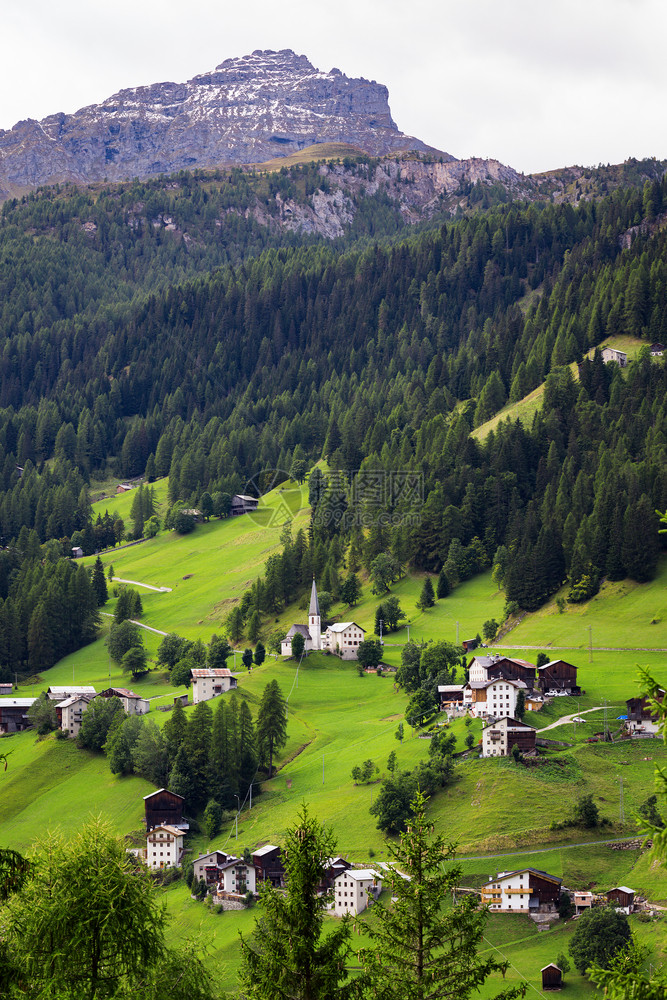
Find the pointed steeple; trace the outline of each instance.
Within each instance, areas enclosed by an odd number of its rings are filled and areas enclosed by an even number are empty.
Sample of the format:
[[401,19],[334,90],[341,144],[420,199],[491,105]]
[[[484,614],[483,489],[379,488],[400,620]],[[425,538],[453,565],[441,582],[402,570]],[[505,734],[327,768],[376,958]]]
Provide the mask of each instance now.
[[309,610],[309,616],[320,616],[320,612],[317,591],[315,580],[313,577],[313,579]]

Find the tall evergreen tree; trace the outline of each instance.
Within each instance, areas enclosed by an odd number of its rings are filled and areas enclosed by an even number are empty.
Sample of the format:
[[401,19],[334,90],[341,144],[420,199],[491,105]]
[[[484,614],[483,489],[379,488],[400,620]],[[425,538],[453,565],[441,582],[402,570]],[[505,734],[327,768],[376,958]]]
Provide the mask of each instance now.
[[288,830],[283,848],[286,877],[286,891],[275,890],[268,882],[264,882],[260,895],[263,912],[250,939],[241,936],[241,994],[248,1000],[347,1000],[361,995],[361,983],[357,980],[348,981],[346,963],[351,953],[352,926],[349,917],[343,917],[337,927],[323,934],[324,917],[329,903],[328,896],[319,892],[328,861],[336,852],[335,840],[318,821],[310,816],[305,805],[298,815],[296,825]]
[[[371,938],[372,947],[361,950],[361,960],[369,983],[367,995],[375,1000],[394,1000],[397,996],[409,1000],[433,1000],[453,997],[462,1000],[476,994],[490,974],[508,968],[494,957],[481,957],[479,953],[488,916],[472,896],[466,896],[452,906],[443,907],[443,900],[448,899],[459,882],[462,869],[455,866],[447,868],[443,862],[451,857],[451,850],[442,836],[433,836],[433,825],[425,816],[426,798],[418,791],[412,802],[412,816],[398,843],[387,841],[387,851],[397,867],[388,869],[392,900],[390,904],[379,902],[373,908],[374,921],[364,927]],[[522,987],[511,987],[496,994],[495,1000],[506,1000],[523,994]]]
[[273,756],[275,751],[283,747],[287,740],[287,704],[283,697],[277,681],[273,680],[265,687],[257,716],[257,736],[260,761],[268,766],[268,773],[271,778],[273,771]]
[[98,607],[102,607],[108,599],[108,593],[103,564],[100,557],[97,556],[94,566],[92,578],[92,585]]

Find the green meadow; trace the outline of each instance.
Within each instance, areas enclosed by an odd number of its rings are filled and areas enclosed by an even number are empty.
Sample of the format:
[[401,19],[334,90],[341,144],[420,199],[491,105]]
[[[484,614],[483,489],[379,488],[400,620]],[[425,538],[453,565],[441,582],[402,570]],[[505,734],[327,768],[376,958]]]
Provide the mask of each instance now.
[[[628,884],[657,901],[667,901],[667,873],[647,850],[613,851],[603,840],[636,835],[636,810],[653,790],[655,765],[667,765],[667,751],[658,739],[607,744],[585,742],[603,729],[605,700],[609,728],[615,733],[627,699],[638,692],[638,664],[665,677],[667,638],[667,559],[663,560],[652,584],[608,583],[592,601],[559,613],[554,601],[516,625],[493,649],[534,661],[539,647],[578,665],[581,699],[561,698],[526,719],[539,728],[558,724],[543,735],[565,745],[546,751],[546,766],[528,769],[509,760],[482,760],[474,756],[457,761],[453,783],[433,797],[430,808],[436,830],[457,846],[465,885],[476,886],[499,870],[531,864],[559,875],[571,887],[608,889],[612,884]],[[271,656],[248,674],[237,661],[238,697],[246,699],[255,715],[266,682],[277,679],[289,705],[288,742],[277,761],[279,772],[243,805],[237,825],[229,822],[212,844],[201,831],[190,836],[188,846],[195,854],[213,847],[235,852],[262,842],[280,843],[303,802],[335,833],[340,851],[359,863],[387,858],[387,847],[369,811],[392,750],[401,768],[410,768],[428,755],[428,740],[406,726],[402,743],[395,738],[408,698],[394,684],[393,674],[359,676],[355,664],[314,653],[300,664]],[[294,531],[309,523],[301,489],[286,487],[263,498],[261,514],[201,524],[188,536],[163,531],[153,540],[102,554],[116,576],[171,591],[141,590],[144,625],[208,641],[245,588],[262,572],[267,557],[278,550],[284,520],[291,515]],[[24,849],[54,826],[73,832],[93,814],[102,813],[120,835],[141,829],[144,795],[153,789],[141,778],[112,776],[104,759],[79,751],[73,743],[24,733],[7,739],[2,746],[13,751],[2,779],[0,843]],[[408,617],[402,629],[385,636],[384,662],[397,666],[406,639],[459,641],[475,636],[489,617],[501,620],[505,599],[487,572],[461,585],[426,613],[417,608],[424,574],[407,575],[391,588]],[[237,930],[250,931],[258,910],[217,915],[191,900],[183,883],[164,891],[174,941],[185,933],[197,935],[214,975],[224,989],[234,989],[240,954]],[[527,918],[493,916],[488,924],[488,948],[498,948],[513,963],[507,979],[525,977],[539,989],[539,971],[568,943],[569,926],[538,935]],[[109,657],[105,641],[111,617],[106,618],[99,638],[16,692],[33,696],[51,684],[128,685],[129,679]],[[171,704],[175,693],[166,673],[156,669],[131,686],[151,701],[152,716],[161,726],[168,716],[156,708]],[[570,817],[577,797],[590,791],[609,825],[596,831],[552,827]],[[354,619],[372,634],[378,598],[364,578],[362,599],[353,609],[337,604],[332,611],[342,620]],[[264,634],[306,619],[305,598],[263,622]],[[95,508],[129,519],[132,493],[101,501]],[[378,781],[356,787],[350,770],[369,759],[378,764]],[[566,981],[572,998],[590,996],[590,987],[573,972]],[[155,661],[161,635],[144,631],[149,656]],[[450,724],[462,751],[467,730],[461,719]],[[582,723],[559,723],[560,718],[590,709]],[[642,934],[665,939],[652,925],[639,925]],[[155,487],[164,504],[168,484],[162,479]],[[624,789],[625,820],[620,819],[620,778]],[[113,593],[103,611],[109,616],[116,602]],[[472,731],[479,740],[482,723],[474,721]],[[479,994],[490,998],[498,983]]]

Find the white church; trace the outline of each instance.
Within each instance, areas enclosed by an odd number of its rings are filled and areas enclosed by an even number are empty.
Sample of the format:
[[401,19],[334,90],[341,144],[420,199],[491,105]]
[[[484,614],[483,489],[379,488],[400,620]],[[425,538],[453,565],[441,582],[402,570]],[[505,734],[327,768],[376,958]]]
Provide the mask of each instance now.
[[354,622],[338,623],[328,626],[323,636],[321,629],[321,619],[316,584],[313,578],[307,625],[293,624],[281,644],[281,654],[287,656],[292,656],[292,637],[298,633],[304,636],[305,643],[304,652],[321,651],[336,653],[346,660],[357,659],[357,651],[359,644],[364,638],[365,630]]

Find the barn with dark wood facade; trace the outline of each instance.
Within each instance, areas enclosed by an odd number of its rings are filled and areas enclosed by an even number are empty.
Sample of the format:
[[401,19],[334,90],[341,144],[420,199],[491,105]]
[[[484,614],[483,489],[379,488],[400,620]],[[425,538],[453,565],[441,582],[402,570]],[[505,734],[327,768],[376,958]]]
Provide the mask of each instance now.
[[31,723],[28,714],[29,710],[36,698],[3,698],[0,702],[0,732],[5,733],[13,733],[20,732],[30,727]]
[[541,969],[542,981],[542,990],[560,990],[562,987],[562,970],[556,965],[552,963]]
[[[648,696],[645,695],[639,698],[631,698],[626,701],[626,708],[628,720],[635,722],[650,721],[657,721],[658,716],[654,709]],[[662,702],[664,695],[664,690],[657,695],[656,701]]]
[[620,909],[627,913],[631,913],[634,908],[635,891],[625,886],[621,886],[610,890],[606,893],[607,902],[613,904]]
[[144,797],[146,830],[149,831],[157,826],[168,825],[183,830],[189,829],[189,825],[183,818],[184,798],[176,793],[163,788]]
[[252,861],[255,866],[257,883],[264,881],[268,881],[277,888],[284,884],[285,871],[282,859],[281,848],[270,844],[258,849],[252,854]]
[[532,690],[535,685],[535,665],[529,662],[520,659],[505,657],[500,657],[487,667],[488,679],[497,678],[502,678],[506,680],[520,680],[524,682],[528,690]]
[[577,667],[561,659],[552,661],[537,668],[539,689],[544,693],[551,692],[563,692],[575,696],[581,695],[581,691],[577,684]]

